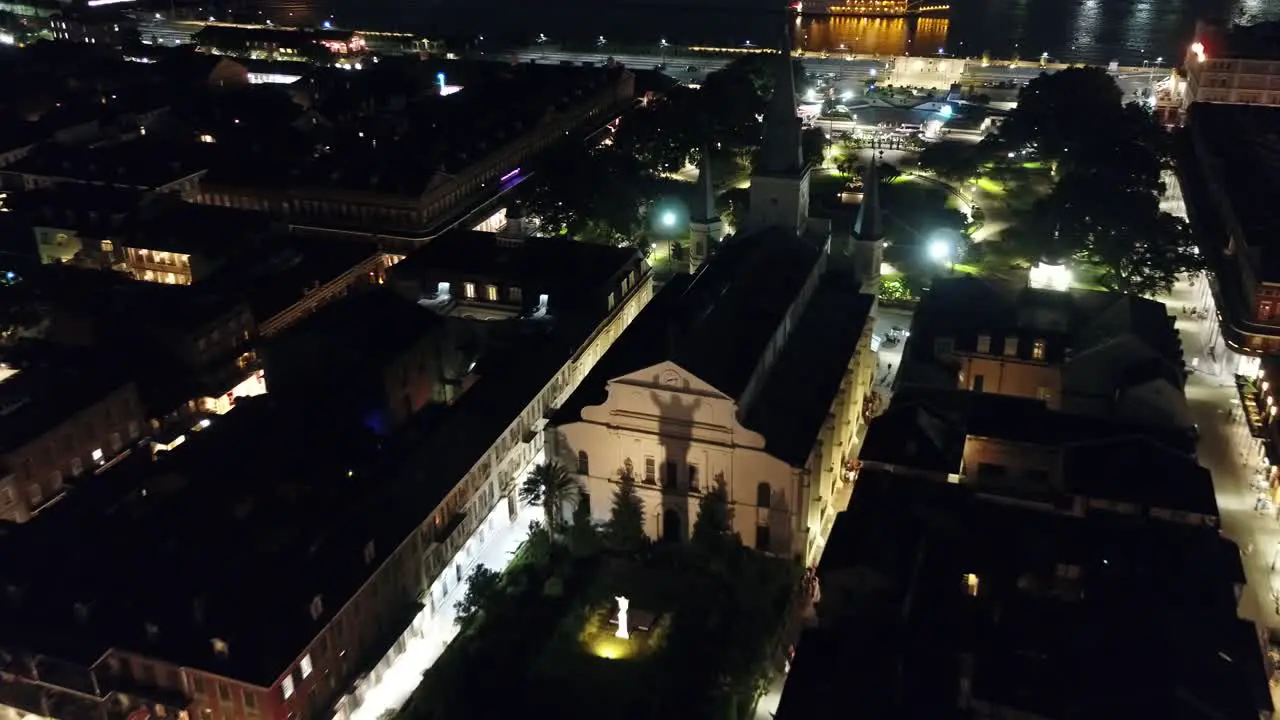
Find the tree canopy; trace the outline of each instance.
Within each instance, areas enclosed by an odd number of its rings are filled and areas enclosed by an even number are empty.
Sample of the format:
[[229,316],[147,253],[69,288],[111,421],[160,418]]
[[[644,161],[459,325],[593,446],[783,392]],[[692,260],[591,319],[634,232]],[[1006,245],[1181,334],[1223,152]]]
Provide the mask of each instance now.
[[468,576],[468,586],[462,599],[455,603],[455,619],[458,625],[464,630],[474,622],[482,611],[501,590],[501,574],[483,565],[477,565]]
[[537,464],[526,476],[518,491],[521,500],[529,504],[542,504],[545,516],[546,526],[553,535],[564,527],[563,508],[566,503],[575,508],[581,497],[581,485],[559,462]]
[[644,506],[643,501],[636,492],[633,479],[625,476],[614,495],[610,518],[606,527],[606,536],[609,543],[614,549],[627,552],[633,552],[642,548],[647,543],[647,537],[644,531]]
[[1070,68],[1033,79],[1020,95],[1019,104],[1000,129],[1000,139],[1006,151],[1032,149],[1055,166],[1057,180],[1050,196],[1036,203],[1019,228],[1021,235],[1038,237],[1043,248],[1056,234],[1058,249],[1098,268],[1098,283],[1111,290],[1143,295],[1169,291],[1178,274],[1200,269],[1201,261],[1186,223],[1161,210],[1159,198],[1165,190],[1162,175],[1170,166],[1170,137],[1146,108],[1133,102],[1122,106],[1123,93],[1108,73],[1100,68]]

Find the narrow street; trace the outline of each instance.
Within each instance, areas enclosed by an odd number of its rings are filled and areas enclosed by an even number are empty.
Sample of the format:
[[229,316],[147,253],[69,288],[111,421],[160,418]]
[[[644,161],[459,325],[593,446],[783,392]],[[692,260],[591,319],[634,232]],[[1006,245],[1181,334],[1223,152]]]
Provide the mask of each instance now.
[[1240,604],[1240,615],[1271,629],[1280,629],[1273,588],[1280,586],[1277,560],[1280,555],[1280,525],[1274,511],[1254,510],[1257,492],[1250,486],[1256,471],[1253,460],[1245,456],[1249,451],[1239,440],[1239,402],[1232,377],[1220,372],[1218,364],[1204,352],[1215,320],[1189,317],[1182,312],[1184,306],[1208,310],[1208,317],[1214,316],[1212,298],[1203,292],[1204,283],[1201,279],[1194,288],[1187,282],[1179,282],[1171,296],[1160,298],[1177,318],[1176,325],[1181,335],[1186,362],[1196,368],[1188,379],[1186,390],[1189,408],[1200,430],[1199,457],[1201,464],[1211,471],[1222,521],[1223,534],[1238,544],[1242,552],[1247,582],[1246,592]]

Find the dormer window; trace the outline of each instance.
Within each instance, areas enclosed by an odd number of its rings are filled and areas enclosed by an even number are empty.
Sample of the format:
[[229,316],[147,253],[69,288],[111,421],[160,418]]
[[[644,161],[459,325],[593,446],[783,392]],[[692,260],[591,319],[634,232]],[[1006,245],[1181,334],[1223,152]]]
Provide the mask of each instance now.
[[309,607],[310,614],[313,620],[318,620],[323,613],[322,595],[316,595],[312,600]]
[[490,302],[497,302],[499,298],[499,288],[495,285],[486,285],[486,300]]
[[154,623],[148,622],[144,624],[144,629],[148,639],[153,640],[157,639],[159,634],[159,627]]
[[1046,343],[1043,338],[1039,338],[1034,341],[1032,355],[1033,359],[1044,361],[1046,354]]
[[980,354],[989,354],[990,352],[991,339],[990,335],[979,335],[977,339],[976,352]]
[[464,297],[468,299],[476,299],[476,287],[475,283],[469,282],[463,283],[464,291]]
[[366,545],[363,552],[364,561],[368,564],[372,564],[375,557],[375,548],[374,543],[371,539]]
[[1007,357],[1016,357],[1018,353],[1018,338],[1015,336],[1006,336],[1004,339],[1003,354]]
[[213,652],[216,656],[224,658],[228,656],[229,652],[229,647],[228,642],[220,638],[213,638],[210,640]]
[[515,303],[522,303],[522,290],[518,287],[510,287],[508,290],[508,297],[510,302]]

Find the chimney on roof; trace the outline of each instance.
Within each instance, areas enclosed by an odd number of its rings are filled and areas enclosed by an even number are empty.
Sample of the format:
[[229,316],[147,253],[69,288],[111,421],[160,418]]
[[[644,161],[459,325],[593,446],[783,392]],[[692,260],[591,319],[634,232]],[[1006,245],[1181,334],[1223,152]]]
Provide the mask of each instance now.
[[517,245],[523,243],[528,237],[532,236],[532,224],[526,216],[525,210],[519,201],[515,199],[507,210],[505,224],[497,231],[497,238],[500,245]]

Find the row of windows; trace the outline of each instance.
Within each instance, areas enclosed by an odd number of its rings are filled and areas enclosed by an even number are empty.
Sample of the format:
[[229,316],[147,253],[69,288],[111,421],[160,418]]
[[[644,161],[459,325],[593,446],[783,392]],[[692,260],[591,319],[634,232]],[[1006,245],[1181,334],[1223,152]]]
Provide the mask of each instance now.
[[[1045,360],[1047,345],[1043,338],[1037,338],[1034,342],[1032,348],[1032,358],[1036,360]],[[991,335],[978,335],[976,347],[976,352],[980,354],[991,354]],[[1017,338],[1007,337],[1003,346],[1003,355],[1007,357],[1016,357],[1018,353]],[[941,338],[936,343],[939,347],[938,354],[947,354],[951,342],[950,338]]]

